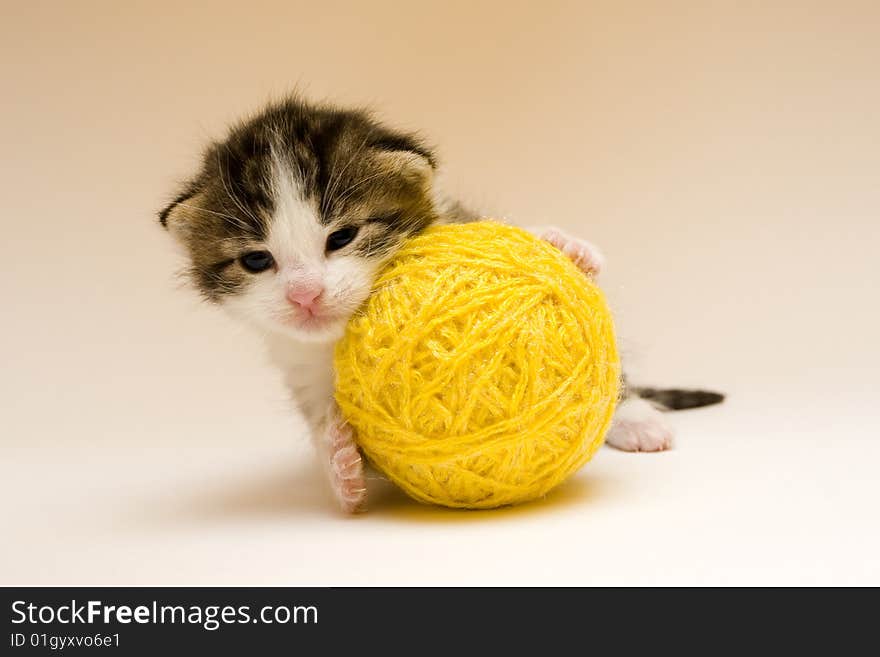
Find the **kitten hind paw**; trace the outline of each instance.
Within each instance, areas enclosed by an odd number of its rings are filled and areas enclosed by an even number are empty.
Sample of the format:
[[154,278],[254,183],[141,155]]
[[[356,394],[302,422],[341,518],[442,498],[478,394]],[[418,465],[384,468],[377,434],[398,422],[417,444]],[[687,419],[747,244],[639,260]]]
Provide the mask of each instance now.
[[663,451],[671,449],[673,444],[673,432],[662,413],[643,400],[639,399],[629,399],[621,403],[606,436],[606,443],[611,446],[623,451],[638,452],[652,452]]

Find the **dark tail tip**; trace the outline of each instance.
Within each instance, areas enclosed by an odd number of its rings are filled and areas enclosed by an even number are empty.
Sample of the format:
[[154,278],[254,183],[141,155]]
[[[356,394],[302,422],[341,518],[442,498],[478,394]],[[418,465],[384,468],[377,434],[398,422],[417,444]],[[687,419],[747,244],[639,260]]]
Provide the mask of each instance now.
[[706,406],[720,403],[726,398],[723,394],[713,391],[699,390],[677,389],[634,388],[633,392],[640,397],[659,405],[669,410],[681,410]]

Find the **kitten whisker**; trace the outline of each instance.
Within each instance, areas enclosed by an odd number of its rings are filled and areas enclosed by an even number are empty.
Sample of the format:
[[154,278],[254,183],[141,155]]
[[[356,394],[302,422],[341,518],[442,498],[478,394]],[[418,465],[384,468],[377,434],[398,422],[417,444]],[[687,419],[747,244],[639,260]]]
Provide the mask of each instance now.
[[[262,223],[250,210],[249,211],[234,192],[232,188],[233,184],[231,180],[227,186],[225,171],[220,160],[220,152],[218,148],[216,152],[216,157],[219,176],[223,187],[229,197],[238,208],[243,212],[245,216],[255,221],[258,226]],[[230,151],[228,144],[224,144],[226,151]]]
[[184,202],[179,202],[177,205],[197,211],[199,211],[218,216],[219,217],[233,221],[239,226],[246,229],[248,224],[238,217],[228,214],[211,210],[195,205]]
[[334,193],[345,172],[361,153],[369,140],[370,136],[365,136],[360,145],[351,155],[342,168],[332,176],[322,199],[321,210],[322,215],[326,213],[327,209],[327,204]]
[[352,196],[357,189],[368,182],[377,178],[387,175],[386,172],[381,171],[376,173],[366,176],[350,186],[346,189],[337,201],[340,204]]

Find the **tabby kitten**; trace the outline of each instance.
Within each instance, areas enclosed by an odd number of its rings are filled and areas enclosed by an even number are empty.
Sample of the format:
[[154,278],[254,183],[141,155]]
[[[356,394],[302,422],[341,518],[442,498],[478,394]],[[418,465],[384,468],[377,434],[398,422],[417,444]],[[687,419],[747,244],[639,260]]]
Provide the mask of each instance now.
[[[206,148],[201,167],[160,214],[160,221],[187,252],[189,277],[202,295],[263,333],[271,355],[306,420],[340,506],[349,513],[363,509],[366,498],[363,463],[349,426],[342,421],[333,398],[333,344],[343,333],[347,320],[366,299],[377,271],[405,240],[432,223],[475,219],[460,204],[446,200],[435,188],[436,159],[432,150],[417,136],[392,129],[374,120],[368,112],[315,105],[293,98],[272,105],[231,129],[226,137]],[[670,447],[672,433],[655,406],[631,394],[622,403],[606,442],[621,449],[651,451]],[[554,228],[533,230],[561,250],[587,273],[597,274],[603,259],[595,247]],[[684,393],[665,398],[668,407],[688,401]],[[693,397],[686,405],[703,405],[720,399]]]

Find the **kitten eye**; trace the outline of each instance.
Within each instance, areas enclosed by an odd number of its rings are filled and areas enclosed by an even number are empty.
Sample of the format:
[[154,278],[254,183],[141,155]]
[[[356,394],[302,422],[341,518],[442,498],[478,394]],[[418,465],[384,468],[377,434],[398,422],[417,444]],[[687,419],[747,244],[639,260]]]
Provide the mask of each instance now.
[[326,246],[326,251],[334,251],[342,248],[352,242],[358,232],[358,227],[345,227],[330,234],[327,239]]
[[240,257],[240,263],[246,270],[252,273],[258,273],[266,270],[273,266],[274,260],[271,254],[267,251],[253,251],[247,253]]

